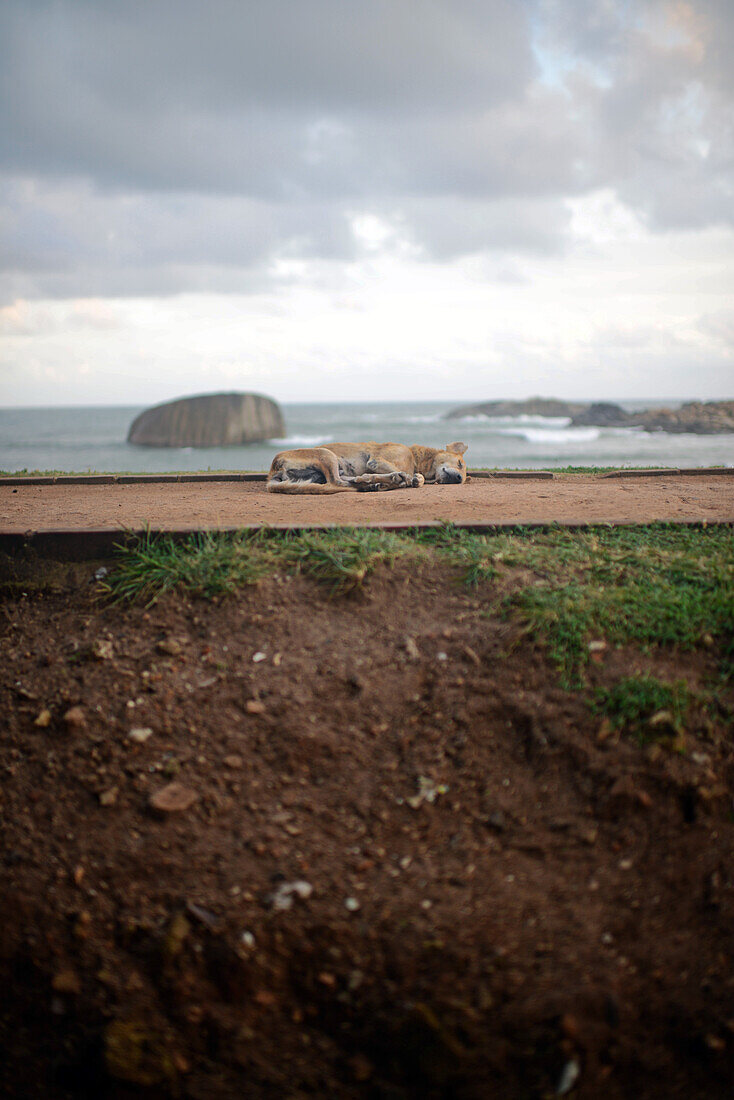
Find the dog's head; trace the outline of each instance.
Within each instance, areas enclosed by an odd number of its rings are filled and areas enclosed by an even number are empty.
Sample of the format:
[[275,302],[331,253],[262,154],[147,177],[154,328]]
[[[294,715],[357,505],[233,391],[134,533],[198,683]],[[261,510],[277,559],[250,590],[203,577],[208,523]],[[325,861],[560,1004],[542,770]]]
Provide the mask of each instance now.
[[460,442],[452,442],[447,445],[445,449],[437,450],[433,459],[432,466],[427,480],[434,480],[440,484],[461,484],[467,480],[467,468],[463,456],[467,449],[467,444]]

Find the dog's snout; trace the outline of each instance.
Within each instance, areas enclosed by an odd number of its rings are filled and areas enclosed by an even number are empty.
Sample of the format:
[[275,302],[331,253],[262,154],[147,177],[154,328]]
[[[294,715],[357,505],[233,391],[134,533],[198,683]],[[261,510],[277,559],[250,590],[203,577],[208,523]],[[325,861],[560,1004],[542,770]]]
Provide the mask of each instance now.
[[437,478],[438,482],[452,484],[461,483],[462,479],[461,471],[448,467],[442,467]]

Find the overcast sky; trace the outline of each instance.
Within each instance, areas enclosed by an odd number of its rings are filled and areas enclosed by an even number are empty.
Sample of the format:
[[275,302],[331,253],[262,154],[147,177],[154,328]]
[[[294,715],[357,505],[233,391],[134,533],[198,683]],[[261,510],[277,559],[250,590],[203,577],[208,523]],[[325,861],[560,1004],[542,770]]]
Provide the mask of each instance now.
[[233,389],[262,391],[282,400],[473,399],[542,395],[595,398],[734,397],[734,5],[729,0],[150,0],[1,0],[0,16],[0,405],[149,403],[191,393]]

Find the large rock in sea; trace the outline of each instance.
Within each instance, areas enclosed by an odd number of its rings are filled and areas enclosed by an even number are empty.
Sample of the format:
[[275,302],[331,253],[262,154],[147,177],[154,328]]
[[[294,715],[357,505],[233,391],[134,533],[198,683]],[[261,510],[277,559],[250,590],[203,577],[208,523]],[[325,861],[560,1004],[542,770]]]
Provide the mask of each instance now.
[[179,399],[149,408],[138,415],[131,425],[128,434],[128,442],[139,445],[165,447],[205,447],[247,444],[285,436],[285,428],[283,415],[277,403],[268,397],[245,393],[218,393]]

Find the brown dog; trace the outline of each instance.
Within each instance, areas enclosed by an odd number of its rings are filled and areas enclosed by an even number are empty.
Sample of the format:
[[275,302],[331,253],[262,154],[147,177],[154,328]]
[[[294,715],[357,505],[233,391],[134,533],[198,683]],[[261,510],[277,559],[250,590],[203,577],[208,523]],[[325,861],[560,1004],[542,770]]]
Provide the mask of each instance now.
[[460,441],[451,443],[444,449],[370,441],[362,443],[334,443],[326,446],[280,452],[273,459],[267,480],[267,491],[283,493],[322,494],[353,491],[372,491],[419,487],[428,482],[443,484],[461,484],[468,478],[463,456],[468,446]]

